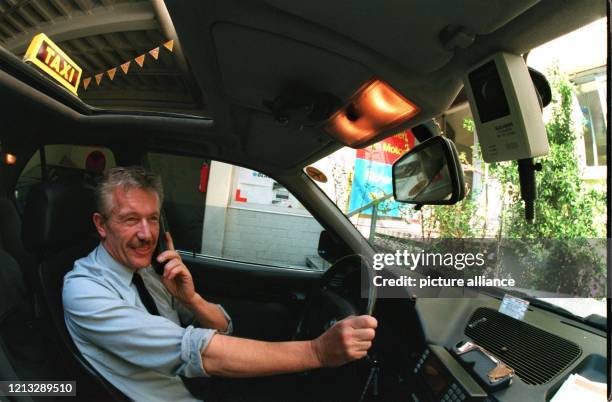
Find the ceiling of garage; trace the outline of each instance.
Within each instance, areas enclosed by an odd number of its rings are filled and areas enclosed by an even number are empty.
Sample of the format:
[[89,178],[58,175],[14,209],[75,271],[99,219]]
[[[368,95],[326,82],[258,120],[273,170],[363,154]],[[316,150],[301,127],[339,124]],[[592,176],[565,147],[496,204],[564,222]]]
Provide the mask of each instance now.
[[[83,77],[93,77],[132,59],[128,75],[118,72],[112,82],[106,75],[98,87],[93,79],[86,91],[81,83],[78,96],[88,104],[106,109],[128,109],[173,111],[198,115],[206,115],[201,93],[184,58],[174,30],[162,1],[136,0],[0,0],[0,45],[21,58],[33,37],[42,31],[62,48],[83,70]],[[171,39],[175,41],[174,52],[160,50],[158,61],[147,55],[142,69],[132,60]]]

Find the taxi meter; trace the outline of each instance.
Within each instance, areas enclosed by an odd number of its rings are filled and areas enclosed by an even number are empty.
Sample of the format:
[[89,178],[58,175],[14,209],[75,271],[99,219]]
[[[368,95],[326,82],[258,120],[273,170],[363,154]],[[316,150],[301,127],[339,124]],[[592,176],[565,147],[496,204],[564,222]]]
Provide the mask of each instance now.
[[24,56],[24,61],[28,63],[36,66],[64,87],[77,96],[77,93],[82,74],[82,69],[73,61],[54,43],[44,34],[40,33],[34,37]]

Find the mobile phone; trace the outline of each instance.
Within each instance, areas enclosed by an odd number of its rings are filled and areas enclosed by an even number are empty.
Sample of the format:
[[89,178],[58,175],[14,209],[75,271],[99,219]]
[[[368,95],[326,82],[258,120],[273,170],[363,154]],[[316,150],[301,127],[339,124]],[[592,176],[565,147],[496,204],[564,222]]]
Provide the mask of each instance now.
[[165,234],[167,230],[166,227],[165,218],[163,214],[160,214],[159,223],[159,231],[158,242],[155,250],[152,257],[152,266],[157,274],[161,276],[164,271],[164,267],[165,263],[161,263],[157,261],[157,256],[168,249]]

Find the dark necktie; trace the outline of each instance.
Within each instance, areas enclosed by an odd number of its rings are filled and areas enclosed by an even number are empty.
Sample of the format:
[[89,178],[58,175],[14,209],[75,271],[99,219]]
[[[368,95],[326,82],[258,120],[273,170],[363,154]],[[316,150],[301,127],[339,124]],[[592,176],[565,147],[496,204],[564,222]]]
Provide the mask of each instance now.
[[159,312],[151,295],[146,288],[142,278],[139,273],[134,273],[133,278],[133,282],[135,285],[141,300],[144,305],[149,313],[153,315],[160,315]]

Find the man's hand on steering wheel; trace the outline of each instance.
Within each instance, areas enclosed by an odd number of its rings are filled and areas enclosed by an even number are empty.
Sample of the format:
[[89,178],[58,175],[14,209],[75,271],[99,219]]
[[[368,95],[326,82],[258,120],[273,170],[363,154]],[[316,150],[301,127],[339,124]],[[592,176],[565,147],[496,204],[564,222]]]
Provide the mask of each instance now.
[[377,326],[377,321],[374,317],[366,315],[348,317],[338,322],[312,342],[315,353],[322,367],[338,367],[351,361],[360,359],[366,356],[369,349],[375,336],[375,330]]

